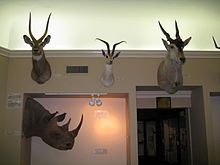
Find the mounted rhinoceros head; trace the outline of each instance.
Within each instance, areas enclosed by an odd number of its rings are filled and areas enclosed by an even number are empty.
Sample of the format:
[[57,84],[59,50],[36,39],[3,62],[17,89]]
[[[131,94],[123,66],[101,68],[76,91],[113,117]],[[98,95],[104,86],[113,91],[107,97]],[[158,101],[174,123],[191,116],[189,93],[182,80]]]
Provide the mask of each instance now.
[[58,126],[57,123],[63,121],[65,117],[66,113],[60,114],[62,115],[55,115],[59,112],[56,112],[52,114],[47,110],[39,103],[33,99],[31,98],[27,98],[25,105],[24,113],[23,118],[23,131],[25,138],[29,138],[33,136],[37,136],[41,138],[44,142],[53,147],[60,150],[69,150],[73,148],[75,137],[77,136],[82,124],[83,120],[83,116],[82,114],[81,120],[76,129],[69,131],[68,129],[70,122],[71,119],[65,124],[62,126]]

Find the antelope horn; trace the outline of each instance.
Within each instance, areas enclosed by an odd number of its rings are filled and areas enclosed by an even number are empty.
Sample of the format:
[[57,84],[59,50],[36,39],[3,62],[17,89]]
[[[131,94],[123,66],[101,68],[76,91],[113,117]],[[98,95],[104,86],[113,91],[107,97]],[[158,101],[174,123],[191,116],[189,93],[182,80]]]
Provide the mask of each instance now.
[[50,13],[48,18],[45,31],[43,35],[38,41],[41,42],[45,37],[47,33],[48,29],[49,22],[51,14],[52,13]]
[[57,122],[60,122],[64,120],[66,115],[66,113],[63,113],[63,114],[56,116]]
[[220,49],[220,48],[217,44],[213,36],[212,38],[213,40],[216,48],[219,49]]
[[30,11],[29,18],[29,34],[30,36],[34,43],[35,42],[37,41],[33,35],[31,29],[31,13]]
[[97,38],[96,39],[101,41],[105,43],[107,47],[107,52],[109,53],[107,53],[109,56],[110,52],[110,48],[109,43],[101,39]]
[[171,42],[172,40],[172,39],[169,34],[169,33],[166,32],[162,26],[158,20],[158,22],[160,27],[165,36],[166,36],[167,40]]
[[116,46],[124,42],[126,43],[126,41],[120,41],[122,42],[115,43],[113,46],[112,55],[114,55],[114,53]]
[[176,33],[176,37],[177,39],[181,39],[179,35],[179,31],[178,26],[176,21],[175,19],[175,23]]
[[68,131],[69,126],[71,119],[72,118],[70,118],[67,123],[60,127],[63,129],[67,131]]
[[82,124],[83,120],[83,116],[82,114],[80,122],[77,127],[77,128],[71,131],[70,132],[73,138],[75,138],[77,136]]

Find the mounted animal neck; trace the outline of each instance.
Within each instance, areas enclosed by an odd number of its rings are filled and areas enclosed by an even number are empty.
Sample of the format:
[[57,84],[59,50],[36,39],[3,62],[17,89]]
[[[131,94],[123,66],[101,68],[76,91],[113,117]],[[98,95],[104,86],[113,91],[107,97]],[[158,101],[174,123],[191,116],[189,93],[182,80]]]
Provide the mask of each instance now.
[[103,56],[107,59],[106,61],[105,70],[102,74],[101,77],[101,81],[102,85],[106,86],[107,87],[113,85],[114,81],[113,68],[112,69],[113,65],[113,60],[118,57],[121,52],[119,52],[115,54],[114,54],[116,46],[124,42],[126,43],[126,41],[121,41],[117,43],[116,42],[113,46],[113,48],[111,52],[110,49],[109,43],[101,39],[97,38],[96,39],[101,41],[106,44],[107,48],[107,52],[106,54],[104,50],[102,50],[102,52]]
[[32,98],[27,98],[23,115],[23,120],[22,127],[24,135],[27,139],[33,136],[37,136],[39,137],[46,143],[52,147],[61,150],[69,150],[73,148],[74,144],[75,137],[77,136],[82,124],[83,120],[83,114],[80,121],[78,125],[74,130],[70,131],[69,130],[70,118],[67,123],[62,126],[58,126],[57,123],[63,121],[65,118],[66,113],[61,114],[56,116],[57,112],[51,114],[48,110],[47,110],[38,102]]
[[165,31],[159,21],[159,24],[160,28],[166,37],[167,41],[163,39],[162,40],[164,45],[167,50],[167,54],[166,57],[161,63],[158,68],[157,78],[159,87],[167,92],[171,94],[176,93],[181,86],[183,85],[182,66],[185,62],[185,58],[184,54],[183,49],[190,41],[192,37],[190,37],[184,41],[183,42],[179,34],[179,31],[176,20],[175,22],[176,34],[176,39],[172,39],[169,34]]
[[30,38],[26,35],[23,36],[24,41],[32,47],[32,62],[33,66],[31,74],[32,79],[37,82],[37,83],[42,84],[49,80],[51,77],[51,68],[49,63],[46,59],[44,49],[43,51],[44,46],[50,42],[51,35],[46,36],[47,34],[49,22],[51,14],[51,12],[48,18],[46,28],[44,33],[42,37],[41,37],[37,40],[33,35],[31,29],[31,14],[30,12],[29,19],[29,32]]

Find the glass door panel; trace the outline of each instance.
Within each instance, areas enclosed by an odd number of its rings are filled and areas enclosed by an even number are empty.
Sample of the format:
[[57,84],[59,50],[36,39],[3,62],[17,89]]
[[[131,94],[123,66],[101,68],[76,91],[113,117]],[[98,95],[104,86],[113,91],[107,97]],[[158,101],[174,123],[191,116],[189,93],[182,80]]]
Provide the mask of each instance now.
[[147,152],[147,156],[156,156],[156,122],[154,121],[149,121],[145,123],[146,131],[146,144]]
[[169,162],[170,163],[178,163],[178,148],[177,148],[179,144],[178,137],[178,120],[175,118],[171,118],[162,121],[162,131],[163,137],[162,141],[164,145],[164,157],[165,161]]
[[140,156],[144,156],[145,154],[145,132],[144,125],[145,127],[144,123],[146,122],[142,121],[138,121],[138,155]]

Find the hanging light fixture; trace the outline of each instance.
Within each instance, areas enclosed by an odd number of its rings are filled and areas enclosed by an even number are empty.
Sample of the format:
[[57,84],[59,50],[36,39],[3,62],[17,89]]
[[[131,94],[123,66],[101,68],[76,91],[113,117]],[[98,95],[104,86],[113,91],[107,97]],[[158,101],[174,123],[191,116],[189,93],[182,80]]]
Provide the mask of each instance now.
[[95,98],[93,94],[92,93],[89,103],[90,106],[94,106],[95,104]]
[[[91,97],[89,101],[89,105],[92,106],[96,105],[97,106],[101,106],[102,104],[102,102],[100,98],[100,94],[97,93],[97,94],[91,94]],[[95,96],[97,95],[97,99]]]
[[101,95],[97,94],[96,104],[97,106],[101,106],[102,105],[102,101],[101,101],[99,96]]

